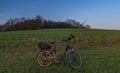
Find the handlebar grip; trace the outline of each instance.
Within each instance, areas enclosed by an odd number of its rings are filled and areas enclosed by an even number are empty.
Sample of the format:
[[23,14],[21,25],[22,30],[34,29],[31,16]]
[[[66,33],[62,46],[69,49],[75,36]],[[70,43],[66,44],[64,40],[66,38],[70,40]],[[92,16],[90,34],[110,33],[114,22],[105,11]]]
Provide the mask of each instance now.
[[70,34],[70,37],[67,38],[68,41],[73,40],[71,39],[75,38],[73,34]]
[[75,38],[73,34],[71,34],[71,38]]

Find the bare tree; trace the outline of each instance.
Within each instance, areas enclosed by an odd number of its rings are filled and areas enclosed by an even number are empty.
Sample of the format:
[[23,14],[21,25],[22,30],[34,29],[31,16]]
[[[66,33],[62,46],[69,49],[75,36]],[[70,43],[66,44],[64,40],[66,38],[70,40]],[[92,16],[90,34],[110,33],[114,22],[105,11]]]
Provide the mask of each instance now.
[[20,22],[24,22],[26,20],[25,17],[21,17],[23,18],[20,18]]
[[43,17],[39,15],[38,14],[35,18],[35,20],[36,24],[35,24],[37,29],[39,29],[41,28],[39,27],[43,25],[43,21],[44,21]]
[[75,20],[69,19],[65,21],[67,23],[72,25],[73,27],[82,28],[84,27],[81,23]]

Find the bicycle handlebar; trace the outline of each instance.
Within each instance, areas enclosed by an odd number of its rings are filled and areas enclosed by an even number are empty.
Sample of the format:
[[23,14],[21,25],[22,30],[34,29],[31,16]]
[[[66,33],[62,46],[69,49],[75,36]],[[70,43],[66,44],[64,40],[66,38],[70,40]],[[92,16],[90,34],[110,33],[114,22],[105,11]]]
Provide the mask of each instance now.
[[75,38],[73,34],[69,34],[71,35],[66,39],[62,41],[65,41],[66,42],[71,40]]
[[69,35],[73,38],[75,38],[75,36],[73,34]]

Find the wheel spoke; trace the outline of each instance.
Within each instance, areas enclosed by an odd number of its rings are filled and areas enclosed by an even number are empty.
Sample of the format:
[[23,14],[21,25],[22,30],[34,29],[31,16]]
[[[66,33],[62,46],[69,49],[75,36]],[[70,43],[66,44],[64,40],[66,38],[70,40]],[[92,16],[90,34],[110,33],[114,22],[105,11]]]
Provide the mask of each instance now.
[[38,62],[41,66],[49,66],[51,64],[52,60],[53,59],[47,57],[52,57],[51,53],[48,51],[43,51],[39,53],[37,58]]
[[82,60],[79,54],[75,51],[74,52],[70,52],[68,55],[68,60],[70,61],[68,61],[71,67],[74,68],[80,68],[82,63]]

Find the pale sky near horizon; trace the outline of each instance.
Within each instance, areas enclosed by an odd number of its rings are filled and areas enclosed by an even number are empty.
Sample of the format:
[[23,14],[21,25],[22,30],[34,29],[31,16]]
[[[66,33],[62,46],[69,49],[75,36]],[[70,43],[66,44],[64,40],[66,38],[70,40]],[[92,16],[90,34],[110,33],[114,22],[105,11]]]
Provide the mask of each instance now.
[[89,24],[92,28],[109,29],[116,29],[120,30],[120,0],[0,0],[0,23],[5,23],[7,20],[17,18],[15,17],[19,18],[21,17],[32,18],[36,16],[36,15],[40,15],[44,17],[46,19],[57,20],[63,21],[67,19],[73,19],[78,21],[82,23],[86,18],[88,19],[86,23],[84,24]]

